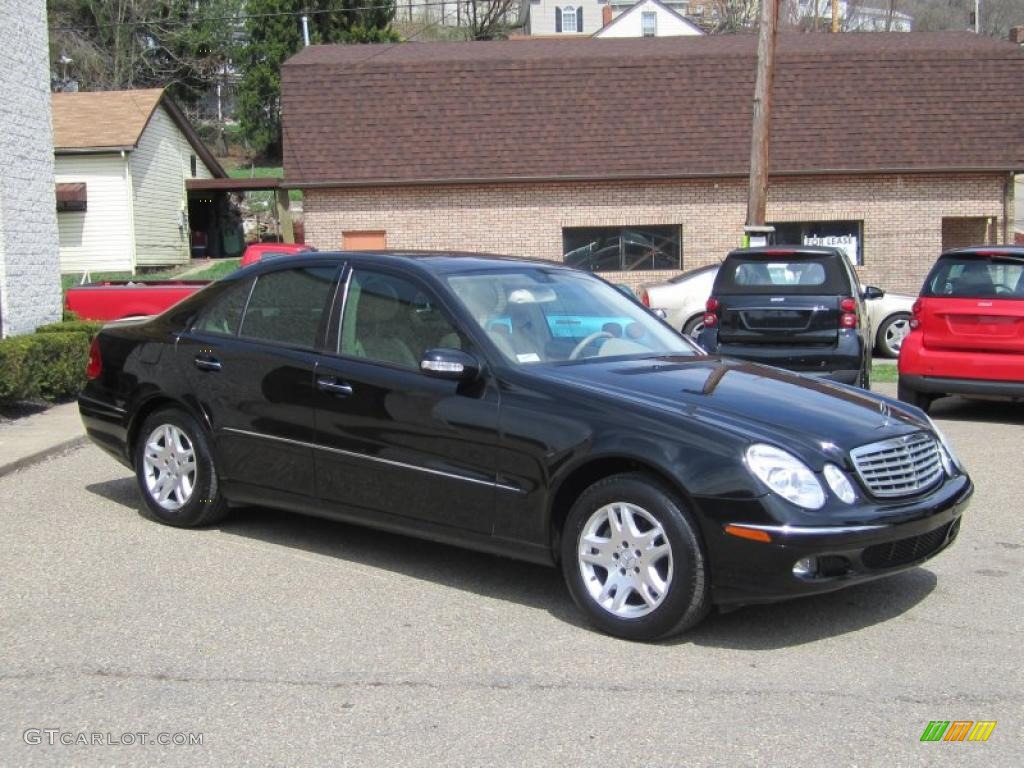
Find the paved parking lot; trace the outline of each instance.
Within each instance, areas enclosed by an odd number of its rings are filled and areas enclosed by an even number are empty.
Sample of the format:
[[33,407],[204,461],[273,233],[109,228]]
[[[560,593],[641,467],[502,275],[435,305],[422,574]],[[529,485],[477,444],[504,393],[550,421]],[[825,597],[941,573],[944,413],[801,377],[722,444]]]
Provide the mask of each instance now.
[[[263,510],[244,510],[215,530],[180,531],[145,520],[130,473],[90,446],[1,479],[0,760],[2,765],[577,765],[651,766],[744,765],[1024,765],[1024,675],[1021,670],[1024,545],[1022,526],[1024,406],[956,401],[936,406],[935,415],[972,470],[978,489],[957,546],[922,569],[832,595],[716,616],[683,638],[659,645],[632,644],[598,635],[582,625],[556,571],[343,525]],[[202,733],[202,745],[56,745],[24,743],[27,728],[123,739],[125,734]],[[929,720],[996,720],[998,724],[987,743],[920,743]]]

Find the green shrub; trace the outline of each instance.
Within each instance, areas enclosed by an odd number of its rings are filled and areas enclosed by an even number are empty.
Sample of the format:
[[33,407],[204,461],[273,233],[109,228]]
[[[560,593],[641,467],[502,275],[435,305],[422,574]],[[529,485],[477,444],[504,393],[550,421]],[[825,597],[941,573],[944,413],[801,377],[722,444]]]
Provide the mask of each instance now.
[[41,326],[36,329],[36,333],[86,333],[91,338],[97,334],[99,330],[103,327],[104,323],[93,321],[79,320],[75,319],[62,321]]
[[0,340],[0,403],[39,398],[53,400],[76,395],[84,384],[91,336],[83,332],[55,332],[18,336]]

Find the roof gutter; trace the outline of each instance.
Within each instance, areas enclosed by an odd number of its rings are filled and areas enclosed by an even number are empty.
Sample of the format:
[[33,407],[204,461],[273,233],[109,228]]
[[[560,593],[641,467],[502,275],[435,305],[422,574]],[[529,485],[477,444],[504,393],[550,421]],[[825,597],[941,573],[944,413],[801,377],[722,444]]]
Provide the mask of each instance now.
[[[676,181],[685,180],[746,178],[746,171],[720,173],[668,174],[623,174],[536,176],[425,178],[404,179],[334,180],[305,182],[285,180],[279,186],[284,189],[352,188],[383,187],[518,184],[547,183]],[[859,175],[925,175],[982,173],[987,174],[1024,173],[1023,165],[1018,167],[991,166],[938,167],[916,168],[842,168],[805,171],[771,171],[769,177],[813,177]]]
[[117,146],[77,147],[54,147],[54,155],[95,154],[109,154],[130,152],[136,149],[136,145],[121,145]]

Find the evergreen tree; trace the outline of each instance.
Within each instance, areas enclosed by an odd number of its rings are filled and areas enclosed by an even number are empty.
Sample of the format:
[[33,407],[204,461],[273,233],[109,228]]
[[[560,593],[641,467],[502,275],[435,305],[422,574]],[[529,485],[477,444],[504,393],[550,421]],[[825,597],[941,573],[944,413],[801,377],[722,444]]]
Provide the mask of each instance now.
[[280,83],[282,63],[303,46],[301,13],[308,13],[311,44],[393,42],[399,39],[390,26],[395,14],[395,0],[246,0],[246,39],[237,63],[242,75],[237,97],[237,109],[242,132],[255,150],[274,161],[281,157]]

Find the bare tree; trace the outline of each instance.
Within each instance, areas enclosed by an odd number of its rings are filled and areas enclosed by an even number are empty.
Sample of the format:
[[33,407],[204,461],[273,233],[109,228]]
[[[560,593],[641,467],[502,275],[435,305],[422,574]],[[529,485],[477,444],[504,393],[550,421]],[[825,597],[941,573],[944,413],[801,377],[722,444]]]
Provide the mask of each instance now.
[[760,4],[758,0],[712,0],[711,7],[712,15],[715,20],[714,32],[719,33],[727,33],[745,31],[756,28]]
[[[459,0],[457,7],[459,21],[468,29],[470,38],[474,40],[489,40],[507,37],[509,30],[515,23],[518,15],[520,0]],[[521,0],[526,3],[530,0]]]

